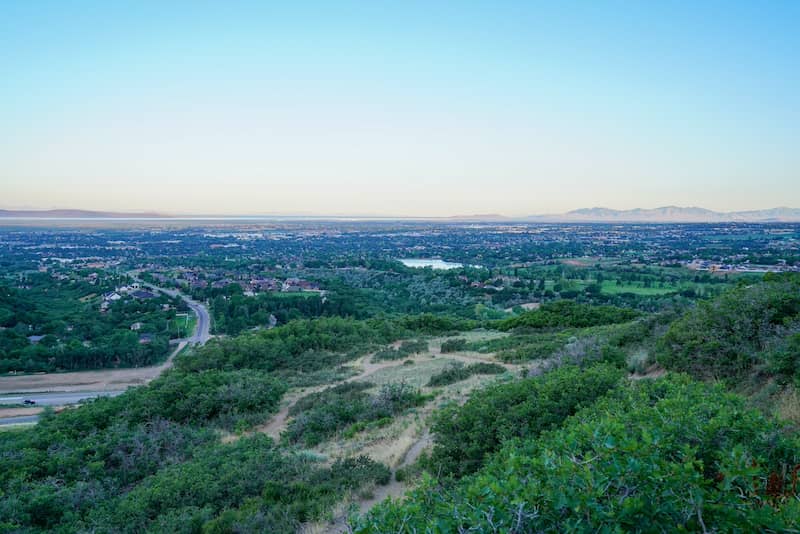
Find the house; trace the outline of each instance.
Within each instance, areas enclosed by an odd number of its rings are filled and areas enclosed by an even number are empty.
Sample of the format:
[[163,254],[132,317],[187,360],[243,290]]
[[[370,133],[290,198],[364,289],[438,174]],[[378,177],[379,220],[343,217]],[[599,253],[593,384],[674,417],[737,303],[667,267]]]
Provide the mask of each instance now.
[[154,339],[152,334],[141,334],[139,337],[139,344],[148,344],[152,343],[153,339]]
[[110,293],[105,293],[103,296],[103,300],[108,302],[111,301],[116,301],[121,299],[123,297],[116,292],[108,292]]
[[37,344],[46,336],[42,335],[32,335],[27,337],[27,338],[31,344]]
[[250,288],[254,291],[277,291],[281,288],[281,283],[279,280],[272,278],[266,279],[251,279],[249,284]]
[[143,325],[142,324],[141,322],[136,322],[132,324],[131,323],[130,330],[135,331],[137,331],[141,329]]

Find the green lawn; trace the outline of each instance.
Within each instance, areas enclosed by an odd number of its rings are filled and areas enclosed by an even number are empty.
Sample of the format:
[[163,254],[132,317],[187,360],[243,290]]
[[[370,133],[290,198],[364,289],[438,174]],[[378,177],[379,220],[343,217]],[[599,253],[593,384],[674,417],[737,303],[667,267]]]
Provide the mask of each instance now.
[[607,280],[602,282],[602,293],[613,295],[625,293],[631,293],[644,296],[655,296],[669,294],[680,290],[680,287],[669,285],[665,287],[644,287],[642,283],[624,283],[618,286],[616,281]]

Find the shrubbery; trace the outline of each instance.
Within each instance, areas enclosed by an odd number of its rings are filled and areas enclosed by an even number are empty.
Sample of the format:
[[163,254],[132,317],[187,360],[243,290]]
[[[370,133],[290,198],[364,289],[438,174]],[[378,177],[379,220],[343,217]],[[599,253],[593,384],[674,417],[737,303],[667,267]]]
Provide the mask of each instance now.
[[[369,483],[388,484],[390,474],[388,468],[363,457],[339,461],[326,469],[307,456],[282,452],[274,447],[270,439],[262,435],[254,435],[229,445],[218,445],[199,451],[192,460],[163,470],[144,481],[131,491],[94,510],[86,521],[94,532],[144,532],[151,528],[161,532],[198,531],[209,532],[230,532],[245,529],[278,532],[293,532],[304,522],[320,518],[327,509],[341,498],[342,492]],[[193,521],[198,525],[194,528],[189,527]]]
[[[232,444],[217,444],[218,434],[209,425],[231,428],[249,427],[275,409],[286,385],[260,371],[206,371],[195,373],[170,371],[147,386],[133,389],[117,397],[97,399],[79,408],[58,414],[46,413],[34,428],[0,434],[0,531],[120,532],[213,532],[245,529],[291,531],[304,521],[318,518],[347,491],[365,484],[389,482],[389,469],[366,458],[343,460],[327,468],[308,458],[275,448],[271,440],[261,435],[240,439]],[[403,402],[390,393],[377,400],[374,411]]]
[[365,351],[374,344],[385,344],[402,336],[406,331],[392,321],[378,319],[362,321],[334,317],[309,320],[297,320],[276,328],[238,336],[233,338],[217,339],[179,359],[175,365],[184,370],[221,369],[260,369],[268,371],[287,370],[297,373],[312,372],[330,368],[355,357],[360,349]]
[[466,366],[460,362],[455,362],[432,376],[426,386],[433,387],[442,386],[465,380],[474,375],[483,374],[500,374],[506,372],[506,368],[499,364],[482,362],[471,364]]
[[534,329],[551,328],[565,328],[569,327],[580,328],[603,325],[621,323],[633,320],[640,315],[638,311],[612,306],[597,306],[579,303],[569,300],[562,300],[542,305],[539,309],[523,313],[518,316],[498,322],[499,330],[509,330],[517,328],[530,328]]
[[447,353],[456,352],[465,350],[467,347],[467,340],[463,338],[455,338],[453,339],[448,339],[442,342],[441,347],[441,353]]
[[480,468],[491,453],[499,449],[504,442],[512,438],[524,438],[536,436],[544,430],[557,426],[581,407],[590,404],[618,384],[623,374],[619,369],[604,365],[583,369],[571,366],[556,369],[542,376],[492,386],[474,393],[463,407],[451,406],[440,411],[435,418],[432,428],[434,436],[434,446],[430,460],[430,471],[444,475],[460,477],[473,472]]
[[709,302],[700,302],[698,307],[673,323],[660,341],[658,362],[669,369],[687,372],[698,378],[737,380],[749,373],[757,366],[768,367],[772,364],[772,371],[783,374],[796,372],[793,344],[787,337],[794,332],[800,331],[800,277],[780,276],[767,276],[764,282],[731,290]]
[[367,428],[365,423],[391,418],[409,408],[423,402],[428,399],[405,383],[386,384],[374,395],[367,393],[374,385],[367,382],[350,382],[309,395],[299,400],[289,412],[294,417],[289,424],[286,433],[289,441],[295,443],[300,442],[308,446],[314,446],[329,438],[339,431],[355,425],[357,429]]
[[568,419],[563,427],[536,438],[508,443],[484,469],[448,490],[429,478],[405,500],[381,504],[356,524],[355,532],[547,532],[582,531],[603,532],[668,530],[716,532],[739,531],[783,531],[794,529],[800,520],[795,469],[800,461],[800,444],[784,435],[780,427],[746,405],[745,400],[720,389],[679,377],[638,383],[622,388]]
[[372,360],[374,362],[388,360],[397,360],[407,358],[407,357],[427,351],[429,347],[427,342],[423,340],[412,340],[408,341],[403,341],[398,348],[388,347],[378,351],[373,355]]

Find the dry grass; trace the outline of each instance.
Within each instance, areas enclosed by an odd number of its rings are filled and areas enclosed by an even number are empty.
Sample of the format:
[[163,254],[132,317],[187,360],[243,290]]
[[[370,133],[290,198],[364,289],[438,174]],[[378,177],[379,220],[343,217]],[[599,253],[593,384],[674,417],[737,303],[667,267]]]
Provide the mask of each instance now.
[[0,418],[5,418],[23,416],[36,415],[42,412],[44,408],[38,407],[13,407],[11,408],[0,408]]
[[439,372],[456,361],[445,356],[433,358],[429,355],[424,355],[408,359],[414,362],[412,365],[404,365],[403,361],[399,361],[397,366],[388,367],[377,372],[365,379],[379,386],[389,383],[395,383],[404,382],[416,388],[422,388],[429,381],[430,377]]
[[779,393],[775,400],[775,412],[778,417],[797,426],[800,426],[800,394],[794,386],[788,386]]

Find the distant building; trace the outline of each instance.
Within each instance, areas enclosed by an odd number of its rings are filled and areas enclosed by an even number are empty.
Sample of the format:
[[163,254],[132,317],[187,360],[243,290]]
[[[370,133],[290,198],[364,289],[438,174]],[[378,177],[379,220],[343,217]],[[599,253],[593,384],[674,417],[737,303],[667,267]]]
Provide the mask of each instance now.
[[37,344],[46,336],[42,335],[32,335],[27,338],[31,344]]
[[136,322],[132,324],[131,323],[130,330],[135,331],[137,331],[141,329],[143,325],[142,324],[141,322]]
[[153,335],[149,334],[141,334],[139,337],[139,343],[142,344],[148,344],[152,343],[153,339]]

